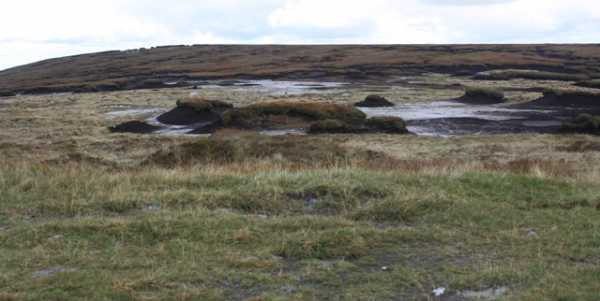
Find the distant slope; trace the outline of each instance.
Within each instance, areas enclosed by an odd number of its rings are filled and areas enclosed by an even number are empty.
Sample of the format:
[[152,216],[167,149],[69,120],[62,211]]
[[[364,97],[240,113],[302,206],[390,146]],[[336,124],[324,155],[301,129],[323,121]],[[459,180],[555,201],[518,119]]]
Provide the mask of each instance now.
[[213,45],[209,46],[171,46],[137,50],[104,52],[53,59],[5,70],[0,72],[0,93],[43,93],[67,91],[89,91],[145,88],[160,86],[162,82],[182,79],[289,78],[309,79],[378,80],[394,75],[403,75],[429,71],[456,74],[471,74],[475,72],[499,68],[522,68],[583,74],[600,74],[600,45],[405,45],[374,46],[364,45],[332,46],[270,46]]

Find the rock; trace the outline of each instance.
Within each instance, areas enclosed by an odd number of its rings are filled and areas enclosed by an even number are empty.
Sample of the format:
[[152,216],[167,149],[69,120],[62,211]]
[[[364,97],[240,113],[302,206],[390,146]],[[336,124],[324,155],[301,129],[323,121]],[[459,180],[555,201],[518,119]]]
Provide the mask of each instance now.
[[359,102],[354,105],[357,107],[391,107],[395,106],[394,104],[383,97],[378,95],[370,95],[363,101]]
[[445,291],[446,291],[446,289],[442,287],[434,289],[432,293],[435,295],[433,296],[439,297],[443,295],[444,295]]
[[148,134],[156,131],[161,129],[161,127],[148,124],[144,122],[140,121],[130,121],[117,125],[118,126],[109,127],[110,133],[129,133],[144,134]]

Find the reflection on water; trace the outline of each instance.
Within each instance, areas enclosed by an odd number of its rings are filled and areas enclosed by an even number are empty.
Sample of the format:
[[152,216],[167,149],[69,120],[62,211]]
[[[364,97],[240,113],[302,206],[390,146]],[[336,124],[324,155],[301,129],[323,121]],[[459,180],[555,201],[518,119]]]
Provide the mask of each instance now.
[[477,118],[486,120],[498,121],[516,119],[523,119],[526,117],[518,116],[519,113],[530,112],[541,112],[532,110],[520,110],[508,108],[498,105],[469,105],[456,102],[442,101],[435,101],[437,102],[408,104],[400,104],[394,107],[376,108],[361,108],[369,117],[378,116],[393,116],[400,117],[407,121],[414,120],[418,120],[442,118]]

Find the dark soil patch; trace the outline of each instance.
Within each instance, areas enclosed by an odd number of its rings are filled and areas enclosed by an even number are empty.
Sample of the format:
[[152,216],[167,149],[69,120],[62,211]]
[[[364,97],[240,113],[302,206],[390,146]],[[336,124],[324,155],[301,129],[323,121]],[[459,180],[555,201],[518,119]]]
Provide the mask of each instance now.
[[162,123],[170,125],[191,125],[201,123],[214,123],[220,121],[221,119],[220,115],[209,110],[199,111],[189,107],[177,107],[172,110],[157,117],[157,120]]
[[581,109],[592,108],[600,110],[600,93],[579,91],[578,91],[545,90],[543,97],[523,105],[520,107],[557,107]]
[[144,122],[140,121],[129,121],[109,128],[110,132],[115,133],[128,133],[145,134],[149,134],[161,129],[161,127],[148,124]]

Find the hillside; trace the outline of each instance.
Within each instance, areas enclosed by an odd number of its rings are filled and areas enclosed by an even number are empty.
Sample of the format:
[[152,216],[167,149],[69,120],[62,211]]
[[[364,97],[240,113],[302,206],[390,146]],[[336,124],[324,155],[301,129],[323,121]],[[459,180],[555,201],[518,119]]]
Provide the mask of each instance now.
[[225,45],[199,46],[172,46],[124,51],[113,51],[58,58],[0,71],[0,94],[20,93],[31,94],[71,91],[91,92],[95,91],[161,87],[168,81],[216,79],[257,78],[291,79],[321,79],[363,81],[388,79],[392,76],[399,76],[425,72],[438,72],[459,75],[471,75],[477,72],[493,69],[529,69],[579,74],[587,77],[600,73],[600,45],[399,45],[379,46],[357,45],[335,46],[328,45],[316,46],[247,46]]

